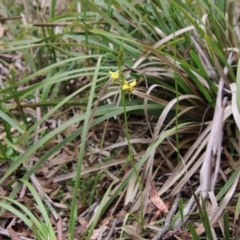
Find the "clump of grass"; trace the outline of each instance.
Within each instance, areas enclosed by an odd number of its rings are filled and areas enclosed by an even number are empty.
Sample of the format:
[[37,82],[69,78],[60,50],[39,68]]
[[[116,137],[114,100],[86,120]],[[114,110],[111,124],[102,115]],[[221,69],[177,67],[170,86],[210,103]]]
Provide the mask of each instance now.
[[[162,234],[158,228],[158,217],[149,218],[147,214],[155,214],[156,210],[149,198],[153,181],[157,182],[158,195],[170,209],[175,196],[182,191],[178,212],[167,216],[163,234],[181,234],[175,230],[181,228],[183,234],[198,239],[200,235],[205,233],[207,238],[213,239],[223,235],[227,239],[234,236],[234,231],[227,231],[228,226],[233,229],[239,214],[236,188],[239,177],[238,165],[239,99],[239,69],[238,65],[239,43],[239,29],[236,23],[239,16],[235,13],[233,3],[218,0],[216,4],[209,0],[183,1],[158,1],[141,3],[125,1],[73,1],[65,11],[57,9],[58,1],[51,0],[49,7],[38,5],[36,9],[20,2],[16,9],[5,2],[1,3],[1,15],[5,18],[2,27],[6,33],[1,36],[1,87],[0,112],[3,134],[0,144],[1,158],[7,162],[5,171],[0,180],[1,184],[11,183],[22,171],[21,180],[12,189],[7,191],[7,203],[3,203],[1,213],[12,203],[11,211],[30,229],[33,223],[32,235],[41,240],[50,236],[61,239],[64,230],[68,239],[83,237],[89,239],[103,232],[103,236],[110,240],[117,223],[122,229],[116,232],[116,236],[153,239]],[[48,203],[42,215],[36,212],[39,222],[20,204],[21,211],[13,208],[29,191],[37,204]],[[61,208],[66,207],[60,197],[57,203],[49,201],[48,195],[57,196],[53,184],[61,184],[70,189],[72,201],[65,217],[61,217]],[[80,213],[84,198],[89,205],[88,211]],[[197,207],[200,218],[197,225],[192,214]],[[104,189],[99,202],[95,201],[97,193],[100,188]],[[110,232],[105,229],[104,220],[108,223],[113,220]],[[46,190],[47,195],[40,201],[37,196]],[[59,227],[63,218],[67,220],[63,231]],[[71,178],[75,179],[74,186],[67,186]],[[119,74],[115,81],[109,71]],[[227,207],[232,210],[228,214],[221,215]],[[46,208],[57,209],[47,214]],[[47,182],[46,187],[41,181],[42,176]],[[90,176],[96,176],[92,185]],[[22,14],[23,18],[11,19]],[[28,219],[21,214],[26,211]],[[33,185],[38,191],[33,193]],[[45,225],[51,227],[46,232]],[[81,224],[81,232],[76,231]],[[103,173],[104,181],[99,178]]]

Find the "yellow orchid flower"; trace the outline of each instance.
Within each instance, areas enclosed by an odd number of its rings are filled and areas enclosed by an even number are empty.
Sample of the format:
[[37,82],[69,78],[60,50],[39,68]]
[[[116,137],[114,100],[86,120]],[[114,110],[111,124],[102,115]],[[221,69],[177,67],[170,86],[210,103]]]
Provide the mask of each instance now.
[[130,83],[126,81],[124,81],[124,84],[122,86],[122,90],[129,90],[131,93],[134,89],[134,85],[135,87],[137,83],[136,80],[134,80]]
[[119,71],[114,72],[110,71],[109,70],[109,74],[112,79],[115,80],[119,78]]

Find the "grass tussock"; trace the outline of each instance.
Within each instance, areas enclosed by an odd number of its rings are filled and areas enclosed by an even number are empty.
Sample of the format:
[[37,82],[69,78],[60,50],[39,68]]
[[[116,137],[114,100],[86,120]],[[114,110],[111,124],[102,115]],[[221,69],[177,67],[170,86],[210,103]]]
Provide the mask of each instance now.
[[240,83],[239,46],[239,2],[222,0],[168,1],[84,1],[23,1],[1,1],[0,4],[0,183],[1,197],[0,206],[1,222],[0,235],[6,238],[21,239],[165,239],[236,239],[240,236],[238,229],[240,208],[238,187],[239,176]]

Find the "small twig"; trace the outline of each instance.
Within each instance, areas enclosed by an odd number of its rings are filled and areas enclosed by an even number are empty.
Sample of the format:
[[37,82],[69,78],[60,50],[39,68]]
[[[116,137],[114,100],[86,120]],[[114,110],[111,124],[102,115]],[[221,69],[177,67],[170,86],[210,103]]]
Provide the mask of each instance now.
[[62,222],[62,218],[60,217],[57,223],[57,239],[59,240],[63,240],[63,233]]
[[6,228],[8,231],[11,227],[12,229],[12,225],[13,227],[17,219],[16,217],[12,219]]
[[118,222],[119,221],[115,218],[113,222],[112,223],[111,229],[110,230],[106,238],[104,239],[106,240],[110,240],[116,226]]
[[17,20],[23,18],[20,16],[13,16],[15,17],[10,17],[0,18],[0,22],[4,22],[3,23],[6,21],[13,20]]
[[162,238],[169,229],[170,225],[172,219],[174,214],[176,211],[177,210],[180,197],[180,193],[178,193],[175,198],[174,202],[171,209],[167,215],[165,221],[164,227],[158,232],[152,240],[158,240]]
[[[10,237],[10,234],[8,230],[1,228],[0,229],[0,236],[3,236]],[[23,236],[20,236],[18,233],[18,237],[22,240],[32,240],[34,239],[27,238]],[[2,239],[4,239],[3,237]]]
[[98,206],[99,202],[94,202],[96,203],[93,203],[90,207],[80,214],[80,217],[84,217],[85,215],[89,214]]

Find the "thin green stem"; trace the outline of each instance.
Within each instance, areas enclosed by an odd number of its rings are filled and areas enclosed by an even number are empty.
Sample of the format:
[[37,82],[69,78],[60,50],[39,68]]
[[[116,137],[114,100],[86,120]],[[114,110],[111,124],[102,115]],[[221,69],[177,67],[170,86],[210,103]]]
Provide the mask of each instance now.
[[101,57],[99,57],[96,67],[96,70],[93,79],[90,92],[90,95],[87,107],[86,113],[86,117],[84,121],[83,131],[82,133],[81,140],[82,138],[78,161],[76,175],[76,179],[74,187],[73,194],[72,204],[70,218],[69,230],[68,233],[69,233],[68,240],[73,240],[74,238],[74,233],[75,225],[77,217],[77,201],[79,185],[83,160],[85,152],[86,141],[89,128],[89,120],[92,110],[92,106],[96,83],[99,67],[100,67]]
[[[132,167],[135,175],[136,177],[140,192],[141,206],[143,206],[143,188],[141,180],[138,172],[135,165],[134,161],[133,154],[130,141],[129,129],[128,126],[127,114],[125,100],[125,92],[123,89],[121,92],[122,96],[121,98],[122,102],[124,118],[124,123],[125,133],[127,141],[128,149],[128,157]],[[143,212],[141,207],[140,213],[141,217],[140,216],[140,221],[142,220],[143,222]]]
[[[134,161],[133,154],[130,141],[130,137],[129,132],[127,115],[125,99],[125,92],[122,88],[121,95],[121,100],[123,108],[124,121],[124,125],[125,135],[127,140],[128,150],[128,157],[133,169],[134,173],[136,177],[139,188],[141,195],[140,193],[141,202],[141,206],[143,206],[143,188],[140,177],[135,165]],[[118,57],[118,63],[119,79],[123,85],[126,80],[122,71],[123,59],[124,53],[122,47],[120,47]],[[141,207],[140,213],[141,217],[140,216],[140,221],[142,220],[143,222],[143,212]]]
[[[176,119],[175,123],[176,129],[176,141],[177,157],[179,163],[180,161],[179,144],[178,127],[179,122],[178,122],[179,104],[179,96],[178,81],[176,65],[177,51],[176,41],[174,41],[174,76],[175,86],[176,100],[177,98],[176,105],[175,113]],[[173,0],[173,19],[177,18],[176,17],[176,7]],[[174,30],[174,35],[175,33],[175,28]],[[174,37],[175,39],[175,36]]]

